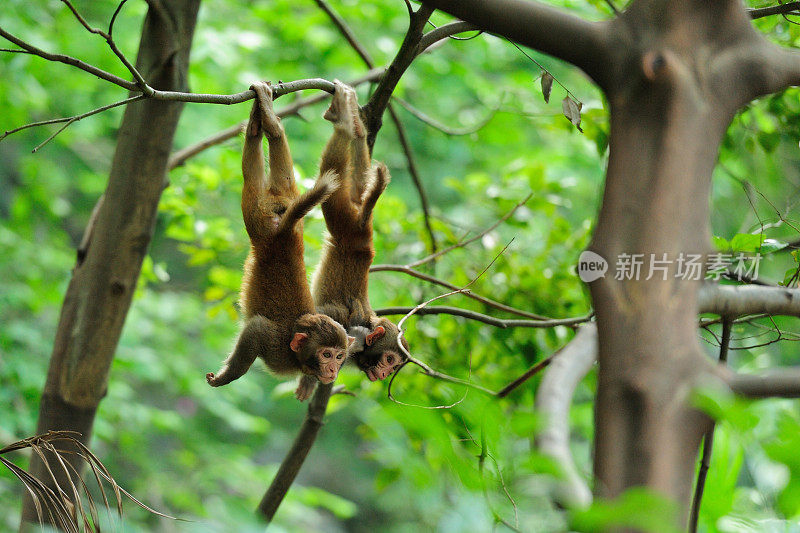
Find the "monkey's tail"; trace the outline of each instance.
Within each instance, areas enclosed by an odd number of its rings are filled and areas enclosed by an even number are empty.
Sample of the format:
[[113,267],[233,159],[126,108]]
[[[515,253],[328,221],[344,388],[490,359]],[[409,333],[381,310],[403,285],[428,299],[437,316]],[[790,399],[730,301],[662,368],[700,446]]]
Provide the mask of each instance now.
[[384,192],[390,180],[390,178],[387,167],[382,163],[376,163],[369,176],[367,185],[362,198],[362,204],[361,211],[359,215],[359,221],[362,228],[368,224],[374,208],[380,195]]
[[289,205],[278,226],[277,233],[282,233],[293,228],[296,223],[307,215],[314,206],[323,202],[341,186],[340,174],[330,169],[319,177],[312,188],[297,198]]

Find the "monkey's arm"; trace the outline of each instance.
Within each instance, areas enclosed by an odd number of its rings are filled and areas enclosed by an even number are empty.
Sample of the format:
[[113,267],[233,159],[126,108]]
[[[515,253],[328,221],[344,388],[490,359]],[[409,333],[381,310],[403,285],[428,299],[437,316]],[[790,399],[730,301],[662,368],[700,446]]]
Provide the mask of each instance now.
[[295,397],[300,401],[304,401],[310,397],[313,392],[317,382],[317,380],[315,377],[302,374],[299,381],[298,386],[295,392]]
[[274,336],[278,326],[266,318],[260,315],[254,315],[246,321],[245,325],[239,336],[234,350],[223,363],[222,368],[216,373],[206,373],[206,379],[209,384],[214,387],[225,385],[245,374],[258,356],[264,356],[270,349],[270,336]]
[[287,208],[281,219],[277,229],[277,233],[281,234],[292,229],[298,221],[305,217],[308,212],[316,205],[323,202],[340,187],[339,175],[334,172],[330,171],[321,175],[317,180],[312,188],[294,200]]

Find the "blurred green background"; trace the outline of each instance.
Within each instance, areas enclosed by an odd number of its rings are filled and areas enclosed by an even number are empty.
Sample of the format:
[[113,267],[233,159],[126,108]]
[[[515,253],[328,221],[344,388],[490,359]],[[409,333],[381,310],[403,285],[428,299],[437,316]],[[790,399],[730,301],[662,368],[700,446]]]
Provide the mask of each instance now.
[[[92,447],[121,485],[149,505],[192,522],[165,521],[127,504],[124,524],[114,519],[116,531],[261,531],[253,511],[290,444],[307,408],[292,397],[293,386],[256,369],[226,388],[212,390],[203,379],[229,352],[239,327],[236,300],[248,243],[239,212],[241,138],[211,149],[170,173],[154,238],[110,376],[108,395],[99,408]],[[455,137],[424,124],[399,106],[434,213],[433,224],[440,246],[491,225],[531,191],[534,196],[504,224],[467,248],[453,251],[426,271],[460,286],[471,280],[511,241],[506,251],[472,289],[517,308],[554,317],[578,316],[590,310],[588,295],[572,267],[589,239],[602,192],[608,122],[604,99],[581,73],[543,55],[527,52],[557,78],[549,105],[542,100],[538,65],[505,40],[483,34],[467,41],[452,40],[413,62],[395,94],[449,127],[468,128],[492,117],[481,130]],[[575,518],[557,509],[549,498],[559,467],[535,453],[533,438],[541,422],[533,411],[536,378],[500,402],[420,375],[409,367],[395,380],[394,395],[403,402],[428,406],[459,403],[451,409],[430,410],[396,404],[387,398],[385,383],[371,383],[351,368],[339,378],[356,396],[334,396],[320,437],[275,520],[275,531],[503,531],[500,518],[524,531],[562,531]],[[37,153],[30,152],[58,126],[27,129],[0,143],[0,445],[32,435],[61,304],[82,232],[106,181],[122,111],[118,108],[73,124]],[[205,0],[202,5],[192,53],[190,84],[194,92],[236,93],[255,80],[353,79],[367,70],[313,1],[253,1]],[[796,402],[772,400],[755,403],[715,397],[712,408],[721,419],[700,523],[704,531],[800,531],[800,411]],[[758,232],[781,243],[798,239],[800,104],[797,89],[753,103],[736,117],[723,144],[715,176],[712,206],[714,235],[729,242],[736,234]],[[438,369],[497,390],[572,338],[571,330],[498,329],[449,315],[409,319],[407,336],[416,355]],[[122,90],[73,68],[24,54],[0,53],[0,131],[42,119],[74,115],[125,97]],[[387,164],[394,180],[378,205],[374,221],[378,263],[404,263],[427,255],[427,240],[417,196],[388,116],[373,156]],[[127,73],[99,37],[89,35],[58,0],[4,0],[0,26],[45,50],[72,55],[124,77]],[[380,65],[389,64],[407,27],[406,6],[399,0],[330,0]],[[796,319],[735,326],[731,364],[745,372],[798,361]],[[284,120],[302,186],[310,184],[330,128],[320,103]],[[187,146],[248,117],[250,103],[233,106],[186,104],[174,148]],[[373,306],[413,305],[442,292],[400,273],[374,273],[370,287]],[[570,417],[574,455],[586,478],[590,476],[594,375],[580,385]],[[115,38],[127,56],[134,59],[146,3],[137,0],[125,6],[115,26]],[[0,470],[0,531],[16,529],[22,488],[8,471]],[[761,265],[761,277],[779,283],[797,268],[796,258],[785,250],[770,254]],[[781,45],[800,45],[800,28],[777,16],[756,23]],[[81,0],[74,3],[92,25],[105,27],[118,2],[114,0]],[[325,228],[318,209],[306,221],[307,265],[314,270]],[[592,20],[609,17],[608,4],[598,0],[552,0]],[[561,114],[562,84],[583,104],[583,135]],[[507,318],[459,295],[442,302]],[[714,335],[701,331],[712,357],[716,352]],[[771,344],[778,325],[786,342]],[[588,515],[602,521],[604,509],[597,506]],[[19,453],[9,457],[24,467],[28,458]],[[365,85],[358,90],[362,103],[369,96]],[[437,26],[450,19],[435,13]]]

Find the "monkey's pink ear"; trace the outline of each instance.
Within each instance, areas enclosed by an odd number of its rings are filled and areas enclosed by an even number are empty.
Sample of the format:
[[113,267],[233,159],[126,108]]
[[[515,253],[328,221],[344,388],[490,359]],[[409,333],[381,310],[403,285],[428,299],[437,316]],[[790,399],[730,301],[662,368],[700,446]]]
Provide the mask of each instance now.
[[348,347],[351,346],[356,339],[355,337],[351,336],[347,336],[347,345]]
[[297,352],[301,351],[301,350],[308,338],[307,334],[297,332],[299,333],[295,333],[290,343],[290,347],[292,351]]
[[377,326],[373,331],[366,336],[365,340],[366,346],[370,346],[376,341],[383,337],[385,333],[385,330],[383,326]]

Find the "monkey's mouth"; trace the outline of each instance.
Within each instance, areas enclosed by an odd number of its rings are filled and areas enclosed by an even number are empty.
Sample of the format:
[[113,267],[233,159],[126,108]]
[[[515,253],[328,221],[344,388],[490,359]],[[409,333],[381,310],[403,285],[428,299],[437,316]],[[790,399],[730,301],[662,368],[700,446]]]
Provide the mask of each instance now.
[[380,378],[375,368],[368,368],[366,371],[367,376],[370,381],[373,382],[380,379]]
[[323,377],[321,376],[317,379],[323,384],[329,384],[335,381],[336,377],[337,376],[329,377]]

